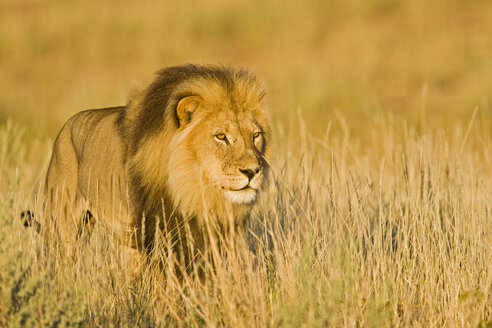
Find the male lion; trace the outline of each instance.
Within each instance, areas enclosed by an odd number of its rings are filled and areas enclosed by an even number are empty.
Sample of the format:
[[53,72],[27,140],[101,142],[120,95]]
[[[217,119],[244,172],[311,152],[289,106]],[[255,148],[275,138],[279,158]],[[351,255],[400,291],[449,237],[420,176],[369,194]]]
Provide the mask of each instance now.
[[52,156],[45,183],[45,218],[52,221],[66,239],[72,232],[74,214],[80,213],[81,208],[96,219],[96,224],[108,227],[135,247],[147,250],[152,247],[157,223],[174,237],[174,243],[181,253],[188,251],[184,242],[190,235],[198,248],[203,242],[205,220],[213,220],[220,227],[243,224],[258,196],[266,178],[271,147],[271,132],[262,100],[265,94],[262,84],[248,71],[218,66],[185,65],[167,68],[158,72],[156,79],[126,106],[83,111],[70,118],[61,130],[54,144]]

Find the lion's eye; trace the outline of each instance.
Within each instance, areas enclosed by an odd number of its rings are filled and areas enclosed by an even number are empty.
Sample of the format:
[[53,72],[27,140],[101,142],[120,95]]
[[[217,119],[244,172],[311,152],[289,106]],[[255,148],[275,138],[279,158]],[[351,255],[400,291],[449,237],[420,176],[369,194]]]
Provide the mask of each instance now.
[[258,138],[261,134],[261,132],[255,132],[254,134],[253,132],[253,137],[254,139]]
[[221,141],[227,141],[227,138],[225,134],[221,133],[217,134],[214,137],[217,139]]

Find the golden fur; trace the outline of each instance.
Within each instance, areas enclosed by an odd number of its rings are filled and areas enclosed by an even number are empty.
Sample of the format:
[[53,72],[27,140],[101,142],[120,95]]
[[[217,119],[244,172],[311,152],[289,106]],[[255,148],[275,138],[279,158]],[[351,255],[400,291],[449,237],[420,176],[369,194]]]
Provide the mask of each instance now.
[[74,115],[63,127],[54,144],[52,157],[46,180],[46,217],[54,220],[65,229],[64,235],[71,234],[69,218],[80,212],[80,206],[94,214],[97,223],[109,227],[123,238],[130,236],[133,245],[149,249],[154,239],[156,223],[173,238],[177,247],[184,248],[185,235],[182,228],[185,221],[189,224],[193,241],[199,246],[203,243],[204,220],[212,217],[219,226],[225,226],[233,218],[235,226],[243,224],[256,200],[265,180],[271,148],[271,133],[263,102],[264,88],[250,72],[225,67],[188,65],[168,68],[159,72],[155,80],[126,106],[85,111]]

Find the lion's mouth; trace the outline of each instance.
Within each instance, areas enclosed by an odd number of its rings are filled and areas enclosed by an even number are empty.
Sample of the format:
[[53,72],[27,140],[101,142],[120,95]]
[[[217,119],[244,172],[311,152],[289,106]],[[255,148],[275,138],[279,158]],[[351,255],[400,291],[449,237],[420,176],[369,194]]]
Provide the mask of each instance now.
[[227,199],[229,199],[232,203],[239,204],[248,204],[254,202],[256,199],[257,194],[257,190],[247,185],[247,186],[237,189],[232,189],[232,188],[225,191],[224,193]]
[[232,191],[239,191],[250,190],[248,189],[256,191],[256,189],[251,187],[249,184],[241,188],[237,189],[230,188],[229,190]]

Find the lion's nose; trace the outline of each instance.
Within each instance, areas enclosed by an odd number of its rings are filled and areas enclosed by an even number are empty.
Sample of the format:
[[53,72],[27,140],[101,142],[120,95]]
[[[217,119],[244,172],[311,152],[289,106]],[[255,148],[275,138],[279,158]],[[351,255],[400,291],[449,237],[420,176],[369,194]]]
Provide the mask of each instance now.
[[254,176],[260,171],[260,166],[253,168],[247,168],[245,169],[239,168],[239,171],[245,175],[246,176],[247,176],[249,181],[251,181]]

